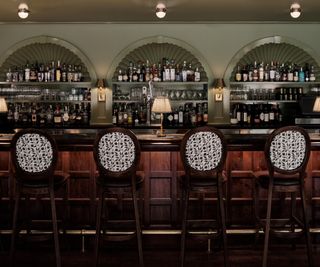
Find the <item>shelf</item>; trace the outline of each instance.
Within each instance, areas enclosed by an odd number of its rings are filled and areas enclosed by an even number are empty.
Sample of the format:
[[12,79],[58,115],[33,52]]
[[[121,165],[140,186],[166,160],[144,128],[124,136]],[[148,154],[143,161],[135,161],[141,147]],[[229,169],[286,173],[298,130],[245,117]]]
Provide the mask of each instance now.
[[298,103],[298,100],[230,100],[230,103],[249,103],[247,104],[252,103]]
[[[172,102],[198,102],[205,103],[209,101],[205,99],[197,100],[199,99],[189,99],[177,100],[173,100],[169,99],[171,103]],[[144,101],[141,100],[113,100],[113,103],[140,103]]]
[[229,84],[233,86],[236,85],[256,85],[254,86],[261,85],[276,85],[281,86],[285,85],[290,86],[299,86],[301,87],[309,85],[311,86],[316,85],[320,85],[320,81],[316,82],[285,82],[279,81],[269,82],[265,81],[263,82],[230,82]]
[[[156,87],[158,85],[193,85],[206,85],[209,83],[206,81],[201,81],[199,82],[152,82],[152,85]],[[134,85],[132,86],[138,85],[142,85],[149,86],[149,82],[114,82],[111,84],[116,85],[127,85],[125,86]]]
[[75,100],[46,100],[28,99],[17,99],[13,100],[6,100],[7,103],[34,103],[32,102],[39,103],[91,103],[91,101],[87,100],[81,100],[83,101]]
[[42,86],[48,85],[67,86],[77,86],[90,87],[92,86],[92,82],[88,81],[89,82],[0,82],[0,87],[1,85],[18,86]]

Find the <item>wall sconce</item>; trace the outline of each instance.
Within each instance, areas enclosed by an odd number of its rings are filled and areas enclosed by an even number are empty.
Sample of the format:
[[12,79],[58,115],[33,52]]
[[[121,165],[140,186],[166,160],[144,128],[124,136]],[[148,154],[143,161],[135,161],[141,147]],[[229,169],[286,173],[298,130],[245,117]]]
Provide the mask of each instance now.
[[26,19],[29,15],[30,12],[29,9],[28,5],[25,3],[21,3],[20,5],[19,3],[18,10],[18,16],[22,19]]
[[292,18],[298,18],[301,14],[301,7],[299,3],[293,3],[292,5],[291,3],[290,10],[290,14]]
[[223,101],[223,89],[225,86],[225,84],[223,78],[219,78],[215,80],[214,84],[214,88],[218,90],[215,93],[215,100],[216,102],[220,102]]
[[164,134],[163,127],[163,113],[168,113],[172,112],[171,106],[168,97],[160,96],[159,96],[154,99],[154,102],[151,111],[155,113],[160,113],[160,130],[157,134],[158,137],[165,137],[166,135]]
[[158,3],[156,7],[156,16],[161,19],[165,17],[166,15],[166,8],[165,4],[161,3]]
[[96,87],[97,85],[98,91],[98,101],[101,102],[105,102],[106,100],[106,96],[105,91],[106,83],[104,79],[98,79],[97,82]]

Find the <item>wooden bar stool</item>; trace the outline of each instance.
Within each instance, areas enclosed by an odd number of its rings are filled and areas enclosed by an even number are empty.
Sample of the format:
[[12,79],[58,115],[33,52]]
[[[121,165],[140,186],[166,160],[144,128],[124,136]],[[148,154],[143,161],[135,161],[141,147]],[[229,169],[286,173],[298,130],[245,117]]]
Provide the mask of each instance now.
[[[117,127],[113,127],[100,132],[97,137],[94,146],[94,156],[99,173],[97,181],[100,189],[97,212],[95,246],[95,266],[98,266],[99,250],[99,245],[101,237],[103,231],[103,239],[111,241],[123,241],[136,237],[137,241],[140,267],[144,267],[142,245],[142,235],[137,196],[137,191],[142,188],[143,178],[136,173],[140,158],[140,145],[135,135],[130,130]],[[134,212],[134,216],[135,230],[128,231],[128,226],[130,229],[130,220],[117,220],[112,223],[111,217],[105,204],[105,199],[106,195],[112,193],[118,195],[118,206],[122,207],[122,195],[129,190],[132,197]],[[127,232],[120,227],[126,227]],[[116,228],[109,228],[116,224]]]
[[[307,166],[310,153],[310,141],[308,133],[303,129],[297,126],[286,126],[273,131],[269,136],[265,145],[265,155],[268,171],[261,171],[255,173],[257,184],[255,203],[256,216],[258,224],[262,224],[259,214],[259,187],[263,188],[268,190],[267,203],[267,212],[265,226],[265,235],[263,257],[263,267],[267,267],[267,257],[269,245],[269,233],[276,237],[291,238],[294,240],[304,235],[306,240],[308,261],[308,266],[313,267],[312,251],[309,227],[309,220],[307,214],[306,200],[304,186],[304,180],[306,175],[305,171]],[[291,205],[289,218],[271,218],[273,192],[279,192],[283,194],[290,194]],[[296,208],[297,194],[300,194],[302,211],[302,221],[297,217]],[[301,227],[302,231],[296,231]]]
[[[33,129],[26,129],[20,131],[14,135],[11,145],[11,157],[13,165],[13,172],[16,182],[15,203],[13,219],[13,226],[11,242],[10,257],[12,266],[14,265],[15,243],[17,235],[19,232],[17,223],[19,214],[19,206],[22,194],[26,199],[26,204],[28,204],[30,196],[49,195],[50,199],[52,222],[55,251],[56,266],[61,267],[61,259],[59,246],[57,218],[55,200],[55,191],[65,185],[67,179],[67,175],[61,174],[62,175],[55,174],[55,170],[58,157],[58,153],[56,144],[53,138],[47,133],[41,130]],[[27,214],[29,213],[27,209]]]
[[[193,223],[198,226],[201,225],[201,230],[203,225],[207,230],[203,237],[207,239],[213,238],[218,235],[222,237],[224,252],[224,263],[225,267],[229,266],[225,216],[225,211],[223,195],[223,184],[225,177],[223,170],[227,153],[227,146],[223,135],[219,130],[212,127],[205,126],[190,130],[186,133],[182,141],[180,152],[185,171],[185,175],[181,177],[182,190],[183,216],[182,222],[181,245],[180,266],[184,267],[185,257],[186,237],[194,227],[188,227],[188,222],[193,222],[188,219],[189,196],[191,192],[202,193],[217,193],[218,211],[218,216],[217,220],[200,219]],[[216,233],[211,229],[217,229]]]

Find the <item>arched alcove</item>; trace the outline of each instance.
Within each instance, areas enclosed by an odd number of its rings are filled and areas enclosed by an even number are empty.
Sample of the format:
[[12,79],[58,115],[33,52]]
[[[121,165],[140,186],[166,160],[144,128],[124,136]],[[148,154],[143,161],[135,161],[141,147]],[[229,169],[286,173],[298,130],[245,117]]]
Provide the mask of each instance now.
[[317,78],[320,74],[319,59],[315,51],[314,51],[305,44],[293,39],[281,36],[274,36],[257,40],[251,43],[240,49],[230,62],[225,72],[224,77],[227,84],[230,82],[234,81],[235,72],[238,65],[252,64],[255,61],[263,62],[268,63],[272,61],[275,62],[288,62],[295,63],[302,66],[306,63],[314,65]]
[[96,81],[96,75],[93,66],[87,57],[74,45],[66,41],[54,37],[46,36],[37,36],[19,42],[14,45],[0,57],[0,78],[3,82],[5,79],[5,74],[8,69],[16,66],[20,67],[25,65],[28,60],[31,63],[37,62],[47,64],[48,62],[60,60],[61,63],[63,63],[81,66],[83,74],[84,81]]
[[118,54],[113,61],[108,73],[107,78],[110,84],[114,81],[115,75],[119,69],[127,69],[130,61],[136,62],[140,60],[144,62],[147,58],[150,63],[157,63],[162,61],[162,58],[174,59],[176,63],[182,64],[184,60],[191,63],[193,67],[198,67],[201,72],[201,80],[208,81],[209,85],[214,80],[208,64],[200,52],[185,42],[174,38],[159,36],[139,40],[131,44]]

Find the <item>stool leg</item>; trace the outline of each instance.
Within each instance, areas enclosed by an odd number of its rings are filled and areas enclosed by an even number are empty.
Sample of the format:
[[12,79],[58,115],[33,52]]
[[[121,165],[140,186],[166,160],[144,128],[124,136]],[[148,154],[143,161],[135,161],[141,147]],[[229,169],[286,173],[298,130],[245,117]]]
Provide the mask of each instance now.
[[100,193],[98,203],[96,219],[96,227],[95,246],[95,251],[94,266],[98,266],[99,247],[100,235],[101,235],[100,230],[101,232],[101,223],[102,209],[104,198],[104,190],[102,189],[100,189]]
[[180,262],[180,266],[182,267],[184,266],[185,256],[185,248],[186,238],[187,226],[188,208],[189,193],[189,189],[182,189],[183,200],[183,204],[184,203],[182,208],[183,210],[183,214],[182,219],[183,217],[182,223],[181,242],[181,249]]
[[144,265],[143,257],[142,244],[141,227],[139,213],[139,208],[137,200],[137,195],[136,188],[135,184],[133,184],[132,189],[132,193],[134,208],[135,217],[136,231],[138,248],[139,260],[139,266],[141,267],[145,266]]
[[51,205],[52,219],[53,229],[55,248],[56,262],[56,266],[59,267],[61,267],[61,260],[59,244],[58,230],[57,221],[56,209],[55,202],[54,193],[53,184],[50,184],[49,192],[50,196]]
[[261,228],[260,211],[260,185],[258,181],[254,181],[254,190],[253,194],[254,202],[254,208],[255,226],[255,237],[254,246],[256,246],[258,242],[259,236],[259,232]]
[[270,223],[271,219],[272,200],[273,188],[273,177],[270,177],[269,180],[268,194],[267,207],[267,214],[265,232],[264,248],[263,255],[263,267],[267,267],[267,258],[269,242]]
[[309,267],[313,267],[314,266],[313,261],[312,250],[311,239],[310,235],[309,222],[307,216],[307,209],[305,193],[303,184],[303,180],[301,183],[300,181],[300,191],[302,203],[303,220],[304,224],[304,229],[306,241],[307,248],[308,260]]
[[11,241],[10,254],[10,265],[13,266],[14,266],[14,262],[15,256],[14,258],[15,252],[15,244],[17,233],[17,224],[19,208],[20,200],[21,189],[19,185],[18,184],[17,189],[15,202],[13,218],[12,231]]
[[218,182],[218,197],[220,216],[221,220],[222,234],[223,239],[224,255],[224,265],[225,267],[229,267],[228,250],[227,244],[226,225],[225,213],[223,195],[223,191],[221,179],[219,179]]

